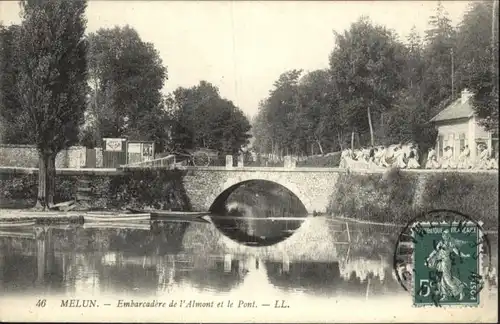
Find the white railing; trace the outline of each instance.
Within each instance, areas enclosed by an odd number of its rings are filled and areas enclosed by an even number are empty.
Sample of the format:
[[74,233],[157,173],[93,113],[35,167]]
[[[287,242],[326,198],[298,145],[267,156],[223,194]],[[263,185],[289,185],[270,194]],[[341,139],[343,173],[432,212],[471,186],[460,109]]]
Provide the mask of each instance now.
[[142,168],[146,167],[153,168],[173,168],[176,164],[176,156],[174,155],[168,155],[168,156],[151,160],[143,161],[120,166],[122,167],[129,168]]

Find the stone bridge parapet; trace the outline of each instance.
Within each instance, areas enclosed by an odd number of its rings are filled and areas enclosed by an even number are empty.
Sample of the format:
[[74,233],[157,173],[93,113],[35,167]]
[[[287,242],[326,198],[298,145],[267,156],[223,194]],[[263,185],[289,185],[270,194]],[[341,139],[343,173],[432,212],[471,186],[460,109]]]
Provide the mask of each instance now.
[[[304,205],[308,213],[325,213],[334,189],[337,184],[340,175],[349,171],[339,168],[317,168],[293,167],[289,168],[267,167],[178,167],[182,174],[181,180],[192,211],[209,211],[212,206],[219,196],[250,180],[257,180],[270,181],[280,185],[292,192]],[[110,169],[97,168],[91,169],[78,168],[73,169],[67,168],[57,169],[56,174],[64,176],[94,176],[98,178],[111,178],[115,176],[123,176],[135,169],[165,170],[164,167],[141,167]],[[405,173],[414,173],[428,175],[439,173],[485,173],[498,174],[498,170],[400,170]],[[0,167],[0,175],[8,181],[6,175],[15,176],[38,173],[38,168],[8,167]],[[387,171],[378,169],[369,170],[349,170],[354,173],[376,173],[381,174]],[[424,177],[420,177],[417,192],[424,190]],[[163,197],[156,197],[159,201]]]
[[235,189],[239,185],[251,180],[260,180],[273,182],[286,188],[299,198],[309,213],[317,212],[322,213],[326,212],[329,198],[331,194],[331,189],[335,184],[340,173],[346,171],[341,169],[305,168],[296,169],[259,167],[231,168],[233,169],[208,167],[206,168],[189,168],[183,180],[186,192],[190,199],[191,205],[194,211],[205,211],[209,210],[216,199],[227,190]]

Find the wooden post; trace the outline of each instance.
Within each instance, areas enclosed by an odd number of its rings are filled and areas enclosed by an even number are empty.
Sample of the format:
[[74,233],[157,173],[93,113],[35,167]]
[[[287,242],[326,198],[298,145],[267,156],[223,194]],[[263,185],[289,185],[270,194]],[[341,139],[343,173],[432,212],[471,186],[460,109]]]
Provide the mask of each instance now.
[[284,158],[284,167],[286,168],[290,168],[294,167],[292,165],[292,160],[291,156],[287,155]]
[[226,254],[224,257],[224,272],[231,272],[232,268],[232,256],[230,254]]
[[231,155],[226,155],[226,168],[233,168],[233,156]]

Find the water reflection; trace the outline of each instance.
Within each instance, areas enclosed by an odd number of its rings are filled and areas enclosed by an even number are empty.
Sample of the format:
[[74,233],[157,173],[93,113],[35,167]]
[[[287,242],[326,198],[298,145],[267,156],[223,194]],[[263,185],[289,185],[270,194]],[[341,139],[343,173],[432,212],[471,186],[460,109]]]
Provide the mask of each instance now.
[[184,268],[184,271],[176,271],[176,277],[177,281],[188,284],[199,290],[210,290],[218,292],[228,292],[241,283],[248,272],[244,264],[241,260],[233,259],[232,255],[228,255],[222,256],[215,256],[197,255],[191,258],[190,262],[186,264],[189,268]]
[[229,188],[216,199],[211,208],[211,212],[218,216],[212,217],[212,220],[219,230],[231,239],[246,245],[263,246],[275,244],[284,240],[292,235],[301,225],[308,212],[303,204],[294,194],[284,187],[276,183],[262,180],[252,180],[241,183]]
[[275,286],[285,290],[299,290],[307,292],[314,292],[320,294],[333,293],[342,281],[340,274],[339,262],[290,262],[285,260],[282,262],[265,262],[270,282]]
[[[280,291],[291,294],[304,294],[334,296],[356,296],[364,298],[380,294],[402,293],[401,288],[393,276],[391,263],[394,234],[395,230],[368,230],[362,226],[351,225],[349,236],[350,244],[345,244],[345,233],[339,230],[342,226],[318,219],[303,228],[301,233],[297,233],[296,243],[285,241],[273,246],[257,248],[247,247],[240,249],[227,243],[211,224],[154,222],[149,229],[104,227],[91,226],[29,227],[0,231],[0,287],[9,294],[58,293],[80,294],[85,293],[154,296],[175,290],[194,289],[202,292],[209,291],[224,294],[231,294],[237,291]],[[318,240],[328,251],[314,250],[315,245],[307,245],[314,235],[320,236]],[[292,244],[302,244],[304,251],[295,251]],[[329,235],[322,235],[318,228],[324,228]]]

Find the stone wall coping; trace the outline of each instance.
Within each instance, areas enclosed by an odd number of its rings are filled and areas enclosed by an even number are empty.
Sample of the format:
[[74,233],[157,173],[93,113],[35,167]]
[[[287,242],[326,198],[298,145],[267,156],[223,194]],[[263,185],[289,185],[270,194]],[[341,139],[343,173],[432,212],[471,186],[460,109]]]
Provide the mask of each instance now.
[[282,167],[233,167],[229,168],[223,167],[195,167],[190,166],[186,167],[178,167],[182,170],[195,171],[216,171],[228,172],[226,171],[235,172],[346,172],[346,169],[338,168],[325,168],[303,167],[288,168]]
[[[114,168],[58,168],[56,170],[56,174],[65,175],[80,175],[84,174],[91,175],[119,175],[126,173],[122,170],[118,170]],[[11,167],[0,167],[0,174],[34,174],[38,173],[38,168]]]
[[[195,171],[228,172],[286,172],[290,173],[301,172],[323,172],[327,173],[331,172],[342,173],[348,172],[348,170],[340,168],[302,167],[291,168],[277,167],[235,167],[231,168],[221,167],[179,167],[178,170]],[[116,175],[123,174],[130,170],[139,169],[166,169],[161,167],[141,167],[139,168],[60,168],[56,170],[56,174],[71,175],[85,174],[98,175]],[[441,169],[402,169],[401,172],[410,173],[430,173],[477,173],[498,174],[498,170],[457,170],[449,169],[445,170]],[[32,174],[38,172],[38,168],[12,167],[6,167],[0,166],[0,174]],[[358,169],[349,171],[353,173],[366,173],[381,174],[388,170],[367,170]]]
[[[34,145],[28,144],[0,144],[0,149],[3,148],[22,148],[35,149],[36,151],[37,147]],[[87,147],[83,146],[71,146],[67,148],[62,150],[62,151],[69,150],[77,150],[84,149]]]
[[0,148],[27,148],[36,149],[36,147],[35,145],[27,144],[0,144]]
[[[344,173],[348,172],[357,173],[367,173],[382,174],[388,171],[390,169],[352,169],[348,170],[343,168],[306,167],[284,168],[286,167],[233,167],[229,168],[223,167],[200,167],[187,166],[183,167],[177,167],[178,170],[195,171],[234,172],[310,172],[331,172]],[[400,169],[401,172],[414,173],[475,173],[479,173],[498,174],[498,170],[461,169]],[[158,166],[160,167],[126,167],[122,170],[145,169],[165,169],[165,167]]]

